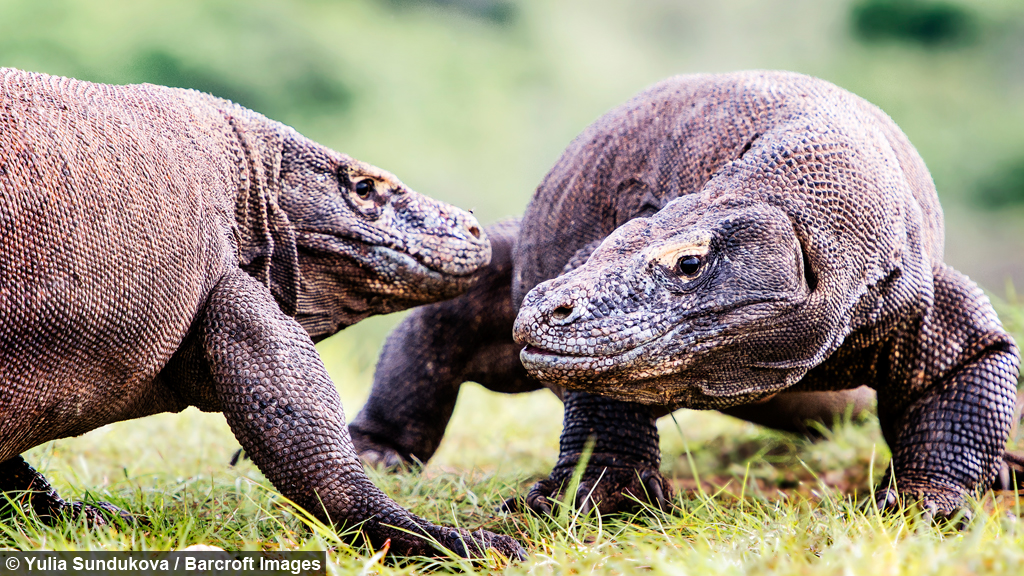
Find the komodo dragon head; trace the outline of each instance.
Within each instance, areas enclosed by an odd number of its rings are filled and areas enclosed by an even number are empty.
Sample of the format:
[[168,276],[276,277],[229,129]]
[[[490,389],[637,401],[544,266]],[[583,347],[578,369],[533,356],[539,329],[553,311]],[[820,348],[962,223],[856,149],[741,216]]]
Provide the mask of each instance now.
[[391,173],[341,154],[325,154],[319,158],[297,156],[286,146],[282,166],[282,208],[287,212],[295,231],[301,277],[296,318],[316,341],[373,314],[392,312],[457,296],[469,288],[475,271],[490,261],[490,243],[475,218],[467,212],[414,192]]
[[526,296],[515,325],[516,341],[526,345],[520,357],[531,374],[544,381],[635,402],[692,407],[709,407],[765,398],[802,376],[809,366],[801,362],[778,362],[779,358],[810,358],[816,353],[816,338],[799,338],[800,331],[812,332],[796,313],[810,296],[814,279],[804,272],[807,265],[791,221],[781,209],[763,203],[737,203],[734,198],[701,208],[696,195],[677,198],[652,217],[633,219],[609,235],[581,267],[537,286]]
[[490,262],[490,243],[476,219],[469,213],[411,190],[392,174],[311,141],[281,124],[250,123],[247,118],[234,118],[234,126],[249,159],[249,181],[268,183],[254,186],[238,197],[236,215],[242,268],[267,283],[283,311],[294,316],[316,342],[371,315],[392,312],[457,296],[467,290],[474,280],[473,272]]
[[[942,255],[942,216],[927,169],[911,144],[884,113],[858,97],[822,81],[788,73],[754,71],[718,76],[678,77],[664,81],[599,119],[569,147],[536,194],[546,202],[568,202],[574,193],[620,201],[624,183],[638,179],[659,198],[676,198],[649,217],[629,220],[613,228],[582,264],[556,278],[535,285],[522,302],[514,329],[524,366],[537,380],[634,402],[689,408],[723,408],[762,400],[792,385],[849,341],[847,352],[863,349],[904,323],[921,317],[933,297],[932,268]],[[570,268],[586,256],[578,253],[569,260]]]

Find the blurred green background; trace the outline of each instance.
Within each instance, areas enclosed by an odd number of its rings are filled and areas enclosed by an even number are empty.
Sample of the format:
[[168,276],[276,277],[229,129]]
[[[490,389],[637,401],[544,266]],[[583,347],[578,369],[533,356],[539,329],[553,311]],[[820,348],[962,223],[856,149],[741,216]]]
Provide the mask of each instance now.
[[[0,65],[108,83],[148,82],[195,88],[226,97],[293,126],[317,141],[392,171],[417,190],[473,210],[484,223],[522,213],[532,191],[569,141],[596,117],[648,85],[672,74],[758,68],[790,69],[827,79],[876,103],[896,120],[924,156],[937,184],[947,218],[947,260],[996,295],[1006,296],[1008,280],[1024,287],[1024,4],[1018,0],[788,0],[671,1],[543,0],[177,0],[173,2],[100,0],[1,0],[0,5]],[[363,369],[371,365],[382,336],[396,319],[386,317],[355,327],[335,347]]]

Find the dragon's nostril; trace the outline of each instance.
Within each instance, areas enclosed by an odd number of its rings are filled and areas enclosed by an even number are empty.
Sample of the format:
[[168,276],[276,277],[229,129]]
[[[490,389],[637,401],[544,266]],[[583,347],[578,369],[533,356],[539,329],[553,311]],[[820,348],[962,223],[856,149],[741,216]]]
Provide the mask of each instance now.
[[572,314],[574,308],[570,305],[565,305],[557,307],[553,310],[552,315],[555,319],[563,320]]
[[478,226],[469,226],[468,231],[474,238],[479,239],[481,235],[481,232]]

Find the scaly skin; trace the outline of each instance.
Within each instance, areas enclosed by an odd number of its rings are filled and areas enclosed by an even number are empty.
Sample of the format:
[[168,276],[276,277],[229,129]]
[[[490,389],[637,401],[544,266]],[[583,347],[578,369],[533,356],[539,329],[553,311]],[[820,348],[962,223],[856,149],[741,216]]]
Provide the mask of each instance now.
[[82,514],[97,523],[103,516],[96,507],[63,501],[18,454],[45,441],[81,434],[105,424],[190,406],[224,413],[239,441],[279,491],[323,520],[344,526],[362,522],[362,532],[377,546],[389,539],[396,554],[435,554],[436,548],[426,537],[465,555],[479,556],[489,546],[510,557],[522,557],[522,548],[509,537],[437,527],[405,511],[369,483],[348,437],[341,404],[312,343],[365,317],[458,294],[470,285],[473,273],[489,260],[489,244],[471,215],[415,193],[386,172],[313,143],[291,129],[224,100],[191,91],[147,85],[107,86],[2,68],[0,78],[0,415],[0,487],[7,496],[31,506],[43,520]]
[[[460,297],[415,309],[390,335],[381,353],[368,402],[349,426],[359,455],[368,464],[391,468],[427,461],[439,446],[463,382],[473,381],[501,393],[520,393],[547,387],[566,402],[564,430],[560,442],[560,458],[551,476],[534,486],[524,500],[510,499],[505,506],[516,510],[522,504],[538,512],[550,511],[549,497],[562,493],[590,436],[595,439],[595,450],[574,499],[584,507],[596,506],[602,514],[634,509],[641,500],[663,507],[673,490],[659,472],[660,456],[655,419],[669,412],[668,407],[648,407],[571,391],[531,378],[519,360],[520,349],[511,336],[517,310],[512,301],[513,247],[519,234],[518,222],[506,221],[486,229],[492,244],[492,261],[478,273],[474,286]],[[851,408],[856,415],[869,409],[875,400],[873,390],[864,387],[836,392],[787,392],[760,403],[723,408],[725,413],[777,429],[814,436],[815,432],[805,425],[812,420],[828,427]],[[643,214],[654,214],[653,201],[627,197],[609,198]],[[600,241],[581,247],[563,267],[566,272],[583,264]],[[523,259],[539,255],[522,254]]]
[[[686,191],[651,217],[635,219],[611,232],[583,265],[553,280],[534,284],[548,264],[538,259],[520,275],[520,288],[529,289],[513,328],[525,367],[534,378],[572,389],[655,406],[723,409],[768,398],[784,390],[842,390],[865,384],[877,391],[880,421],[893,454],[894,485],[898,494],[941,517],[957,513],[968,493],[989,488],[1003,465],[1003,451],[1013,423],[1019,352],[982,293],[971,281],[942,263],[942,218],[934,187],[919,156],[897,127],[877,108],[827,83],[795,74],[752,72],[727,75],[676,77],[655,86],[598,121],[574,142],[534,197],[520,236],[558,245],[561,213],[530,214],[573,196],[574,187],[634,179],[653,189]],[[885,487],[876,494],[881,506],[894,507],[899,499]],[[520,240],[520,249],[539,249],[539,244]]]

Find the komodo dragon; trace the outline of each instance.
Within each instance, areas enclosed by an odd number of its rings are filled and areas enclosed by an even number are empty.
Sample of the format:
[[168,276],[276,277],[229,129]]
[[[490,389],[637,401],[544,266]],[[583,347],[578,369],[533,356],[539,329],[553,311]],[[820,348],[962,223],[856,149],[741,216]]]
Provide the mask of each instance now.
[[[564,388],[565,417],[559,459],[550,477],[537,483],[526,497],[528,507],[543,512],[563,489],[590,437],[596,442],[576,499],[605,513],[630,507],[634,496],[662,503],[670,487],[661,475],[656,417],[679,407],[720,410],[787,429],[797,417],[825,418],[847,400],[864,400],[856,388],[865,384],[877,392],[879,420],[893,454],[890,478],[883,479],[875,498],[885,508],[895,508],[905,495],[941,517],[955,513],[971,490],[1012,485],[1001,456],[1020,409],[1014,402],[1020,354],[979,288],[942,262],[943,221],[934,186],[921,158],[892,120],[871,104],[822,80],[785,72],[743,72],[734,74],[679,76],[655,85],[595,122],[571,144],[534,194],[511,252],[509,234],[493,234],[494,258],[481,283],[464,297],[416,311],[385,345],[370,401],[350,426],[357,449],[365,460],[389,463],[433,453],[462,380],[473,379],[494,390],[517,391],[539,387]],[[386,411],[383,406],[410,382],[417,395]],[[448,347],[428,322],[464,328],[468,334],[448,335]],[[513,340],[499,332],[518,311]],[[1005,457],[1019,469],[1019,457]]]
[[489,546],[510,557],[522,556],[522,548],[510,537],[436,526],[405,511],[369,482],[353,449],[337,393],[312,343],[366,317],[454,295],[467,288],[473,272],[489,260],[489,243],[470,214],[413,192],[389,173],[316,144],[290,128],[230,102],[194,91],[149,85],[111,86],[0,68],[0,486],[7,497],[26,503],[45,521],[68,515],[103,523],[99,507],[64,501],[19,454],[46,441],[80,434],[109,423],[192,406],[224,413],[231,429],[255,463],[281,493],[323,520],[359,528],[377,546],[390,539],[393,552],[422,555],[435,549],[426,537],[465,555],[479,555]]

